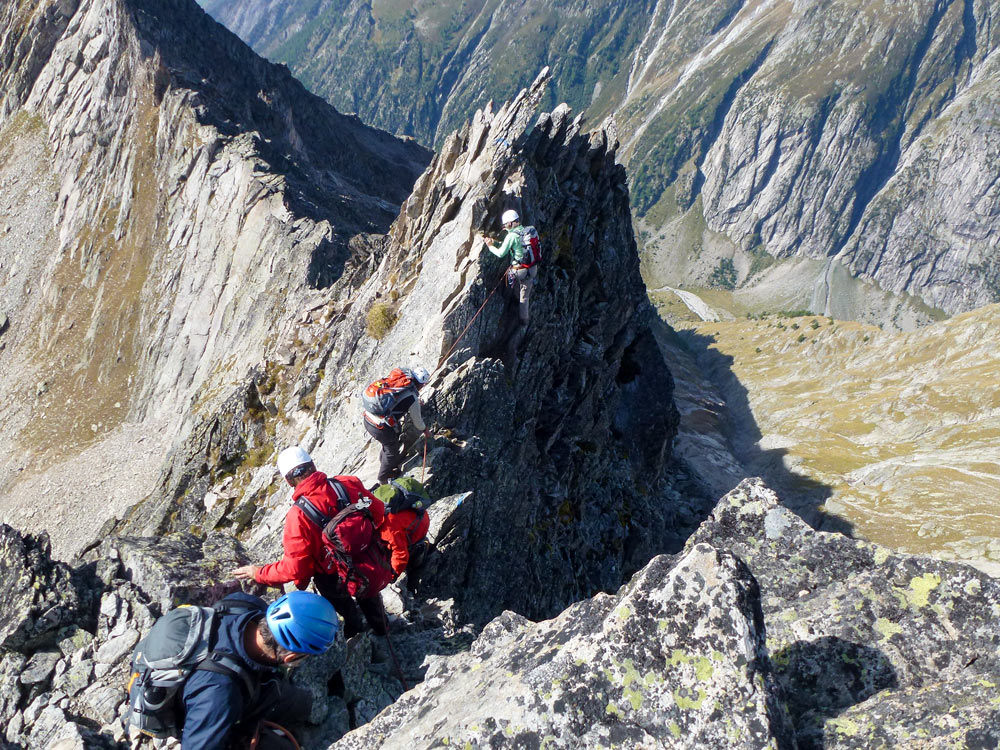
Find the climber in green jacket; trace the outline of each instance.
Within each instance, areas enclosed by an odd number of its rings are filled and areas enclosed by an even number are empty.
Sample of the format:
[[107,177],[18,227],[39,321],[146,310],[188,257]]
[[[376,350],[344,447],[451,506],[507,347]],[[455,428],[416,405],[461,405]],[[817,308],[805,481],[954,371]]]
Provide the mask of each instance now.
[[538,264],[541,259],[540,242],[537,232],[533,226],[522,226],[518,212],[510,208],[502,214],[502,223],[507,233],[499,248],[492,244],[488,237],[482,236],[487,249],[493,254],[501,258],[510,257],[510,266],[507,273],[507,284],[517,290],[519,325],[509,334],[507,347],[509,358],[513,360],[517,348],[524,336],[530,319],[529,302],[532,289],[538,274]]
[[490,252],[500,258],[509,256],[511,265],[508,274],[508,283],[518,288],[519,316],[522,326],[527,327],[529,320],[529,299],[538,271],[537,264],[540,260],[539,239],[534,227],[521,226],[519,214],[515,210],[509,209],[502,214],[502,222],[507,234],[499,247],[494,246],[486,236],[481,237]]

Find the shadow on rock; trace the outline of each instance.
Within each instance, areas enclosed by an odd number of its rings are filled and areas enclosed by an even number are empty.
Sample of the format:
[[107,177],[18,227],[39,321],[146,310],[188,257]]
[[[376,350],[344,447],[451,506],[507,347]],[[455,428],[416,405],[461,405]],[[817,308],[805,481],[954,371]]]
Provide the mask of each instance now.
[[832,494],[832,488],[821,482],[789,470],[785,462],[786,450],[780,448],[762,449],[759,444],[763,436],[751,409],[747,390],[732,370],[733,358],[713,348],[715,338],[689,330],[675,331],[674,338],[695,360],[701,373],[719,390],[725,401],[721,426],[733,454],[743,467],[741,479],[753,476],[761,476],[768,486],[776,491],[784,504],[804,518],[814,529],[853,535],[853,525],[847,519],[821,512],[820,507]]
[[885,654],[878,649],[832,636],[825,636],[813,641],[799,641],[771,655],[775,673],[784,690],[789,713],[796,727],[796,734],[800,750],[821,750],[823,746],[823,726],[828,719],[884,690],[899,687],[897,673]]

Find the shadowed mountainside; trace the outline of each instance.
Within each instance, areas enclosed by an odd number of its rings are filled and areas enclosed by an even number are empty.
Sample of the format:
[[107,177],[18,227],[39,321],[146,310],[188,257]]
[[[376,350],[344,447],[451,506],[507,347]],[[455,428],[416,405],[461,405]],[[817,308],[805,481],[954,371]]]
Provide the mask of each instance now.
[[[0,418],[0,496],[5,518],[26,524],[39,491],[68,492],[65,504],[86,503],[86,529],[55,539],[60,550],[76,550],[107,516],[148,493],[147,478],[156,474],[163,446],[183,431],[193,412],[213,406],[272,347],[278,330],[315,291],[366,269],[374,237],[387,229],[430,153],[340,114],[296,82],[285,68],[265,62],[189,0],[58,0],[5,4],[0,12],[0,302],[5,320],[0,361],[0,390],[11,395]],[[65,474],[80,476],[79,487],[61,488]],[[114,501],[94,503],[105,492]],[[136,474],[134,487],[121,478]]]

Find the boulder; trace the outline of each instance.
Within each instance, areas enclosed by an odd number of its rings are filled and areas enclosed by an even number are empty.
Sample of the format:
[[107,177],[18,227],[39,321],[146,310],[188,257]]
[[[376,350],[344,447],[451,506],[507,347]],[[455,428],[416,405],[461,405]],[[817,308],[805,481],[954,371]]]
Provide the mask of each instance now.
[[1000,737],[1000,690],[997,683],[985,678],[975,680],[959,679],[882,693],[844,711],[827,721],[801,727],[798,732],[799,747],[829,750],[865,750],[882,747],[897,748],[920,748],[924,750],[944,750],[948,748],[996,748]]
[[81,598],[70,569],[66,564],[52,560],[48,537],[44,533],[37,536],[21,533],[6,524],[0,524],[0,650],[30,650],[54,641],[61,627],[75,623],[81,615]]
[[[710,517],[690,539],[688,549],[706,543],[731,551],[745,561],[761,586],[768,646],[778,681],[783,685],[792,717],[803,737],[843,737],[850,726],[864,727],[876,720],[881,732],[850,736],[879,738],[917,736],[921,727],[952,725],[1000,741],[991,702],[1000,683],[1000,634],[995,625],[1000,606],[1000,582],[969,566],[892,552],[887,548],[834,533],[814,531],[796,515],[780,505],[779,498],[758,479],[746,480],[720,501]],[[915,702],[907,712],[893,712],[888,706],[905,704],[911,694]],[[934,707],[934,712],[920,712],[918,702]],[[803,740],[802,747],[828,747]],[[969,702],[979,703],[982,710],[968,710]],[[848,708],[852,723],[841,721]]]
[[178,533],[159,538],[118,537],[107,540],[102,548],[102,554],[114,554],[120,558],[128,578],[157,604],[162,612],[181,604],[209,605],[240,589],[238,582],[230,574],[231,570],[249,561],[239,542],[229,535],[218,533],[201,538],[189,533]]
[[30,686],[47,682],[55,669],[57,663],[61,658],[61,653],[57,651],[37,651],[24,666],[19,678],[22,685]]
[[572,606],[553,620],[535,623],[508,612],[487,626],[470,651],[438,662],[422,684],[407,693],[367,725],[345,736],[333,747],[339,750],[428,747],[435,745],[487,747],[502,746],[572,748],[604,746],[694,748],[794,748],[790,726],[770,673],[756,583],[744,565],[733,555],[699,544],[682,557],[657,556],[616,595],[603,594]]

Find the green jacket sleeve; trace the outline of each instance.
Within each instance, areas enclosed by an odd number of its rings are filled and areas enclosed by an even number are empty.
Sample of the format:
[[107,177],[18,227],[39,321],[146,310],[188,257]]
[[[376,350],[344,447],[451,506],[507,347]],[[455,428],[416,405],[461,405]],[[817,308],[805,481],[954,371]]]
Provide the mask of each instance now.
[[502,258],[510,254],[512,260],[517,258],[518,252],[520,245],[520,239],[516,232],[509,231],[499,249],[489,244],[487,246],[491,253]]

